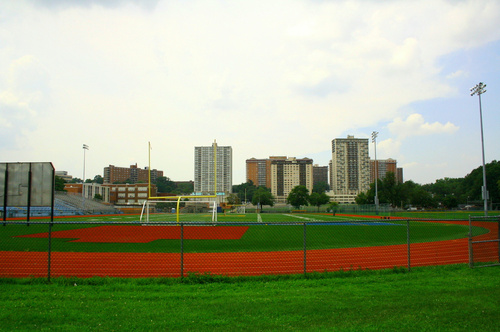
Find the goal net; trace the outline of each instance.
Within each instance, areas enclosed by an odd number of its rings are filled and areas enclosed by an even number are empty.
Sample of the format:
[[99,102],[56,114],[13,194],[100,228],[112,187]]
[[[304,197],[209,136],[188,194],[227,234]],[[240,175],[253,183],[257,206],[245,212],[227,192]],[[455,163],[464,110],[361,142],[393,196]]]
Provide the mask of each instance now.
[[[188,201],[158,200],[146,200],[143,204],[140,220],[140,222],[144,222],[177,221],[209,221],[213,222],[217,221],[217,202],[210,200]],[[153,210],[154,214],[150,214]]]

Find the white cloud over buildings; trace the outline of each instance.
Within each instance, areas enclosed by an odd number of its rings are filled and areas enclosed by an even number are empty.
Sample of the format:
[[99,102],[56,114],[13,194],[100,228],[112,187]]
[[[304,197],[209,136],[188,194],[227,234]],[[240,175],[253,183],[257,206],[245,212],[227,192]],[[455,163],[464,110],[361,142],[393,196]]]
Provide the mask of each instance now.
[[[386,126],[394,138],[379,142],[411,159],[411,153],[406,153],[404,137],[456,133],[461,124],[434,119],[431,114],[402,111],[412,103],[456,96],[457,88],[447,75],[460,79],[468,69],[460,67],[444,73],[439,60],[446,55],[471,49],[500,39],[500,30],[494,28],[500,17],[500,3],[491,0],[469,1],[329,1],[281,0],[264,2],[199,0],[195,1],[137,1],[85,2],[18,1],[7,4],[0,26],[0,68],[0,104],[4,105],[0,111],[0,126],[14,123],[9,107],[24,105],[26,122],[14,125],[24,141],[23,148],[25,159],[53,160],[57,168],[77,172],[81,168],[80,151],[82,142],[90,145],[89,172],[101,173],[104,166],[146,162],[147,142],[152,141],[163,153],[154,156],[155,168],[164,169],[166,175],[179,180],[192,178],[193,146],[210,144],[215,138],[220,144],[233,146],[236,183],[244,181],[244,159],[278,154],[296,156],[328,151],[331,139],[365,128]],[[32,61],[27,68],[33,72],[14,86],[10,80],[11,66],[21,59]],[[19,158],[22,153],[11,144],[0,147],[1,155]]]
[[439,134],[452,134],[458,131],[459,127],[455,125],[450,122],[444,124],[437,122],[432,123],[426,122],[421,114],[411,114],[405,119],[399,118],[393,119],[395,120],[387,125],[387,126],[391,133],[395,135],[397,138],[401,139],[414,136],[430,135]]

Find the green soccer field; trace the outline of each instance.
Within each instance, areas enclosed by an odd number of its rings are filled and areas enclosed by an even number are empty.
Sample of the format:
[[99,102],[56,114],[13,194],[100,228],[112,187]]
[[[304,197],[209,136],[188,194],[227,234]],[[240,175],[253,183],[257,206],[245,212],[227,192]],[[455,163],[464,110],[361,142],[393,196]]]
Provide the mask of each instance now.
[[[300,250],[304,249],[304,232],[305,230],[307,249],[347,248],[406,244],[407,238],[406,220],[378,220],[316,214],[270,214],[261,214],[261,220],[256,214],[228,215],[219,214],[217,224],[211,222],[211,214],[181,215],[181,223],[192,223],[209,226],[218,225],[222,227],[235,225],[248,226],[247,230],[240,239],[227,240],[213,239],[208,240],[192,239],[184,239],[182,244],[184,252],[243,252]],[[52,238],[52,251],[92,252],[181,252],[180,239],[160,239],[145,243],[122,243],[74,242],[75,238]],[[48,232],[48,225],[34,222],[29,224],[7,225],[0,227],[0,251],[47,251],[47,237],[33,238],[18,237],[22,235],[44,233]],[[468,226],[445,223],[410,221],[411,243],[415,243],[466,238],[468,233]],[[135,227],[149,227],[145,222],[139,223],[139,216],[133,215],[95,217],[58,219],[52,227],[52,232],[75,229],[94,228],[98,236],[101,225],[135,225]],[[150,216],[149,225],[159,225],[159,223],[170,222],[170,227],[177,225],[175,214],[156,214]],[[484,234],[488,230],[478,227],[473,227],[474,235]],[[308,223],[304,230],[304,222]]]

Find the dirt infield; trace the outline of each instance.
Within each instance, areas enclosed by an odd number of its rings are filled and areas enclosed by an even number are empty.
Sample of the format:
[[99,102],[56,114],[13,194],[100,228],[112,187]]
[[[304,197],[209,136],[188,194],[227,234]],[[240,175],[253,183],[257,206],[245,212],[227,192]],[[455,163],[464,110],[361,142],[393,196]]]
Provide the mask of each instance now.
[[[54,238],[77,239],[68,242],[116,243],[146,243],[163,239],[181,239],[181,226],[138,226],[101,226],[86,228],[52,232],[51,236]],[[183,228],[183,238],[188,240],[192,239],[207,240],[218,239],[227,240],[225,239],[237,240],[241,238],[249,228],[248,226],[189,226]],[[23,235],[17,237],[38,238],[47,238],[49,233],[39,233],[35,234]]]
[[[315,250],[307,250],[306,255],[306,263],[304,263],[304,251],[256,252],[196,253],[118,253],[109,252],[101,253],[51,252],[50,268],[52,277],[66,276],[83,277],[177,277],[181,276],[181,260],[184,275],[191,273],[207,273],[233,276],[240,275],[282,274],[304,273],[304,264],[306,272],[336,271],[343,269],[377,269],[392,268],[396,266],[408,266],[408,247],[404,245]],[[410,244],[411,266],[437,265],[467,263],[469,258],[468,238],[452,240]],[[48,263],[48,254],[44,252],[36,252],[2,251],[0,255],[0,277],[47,277]],[[483,260],[498,261],[498,243],[491,242],[481,246],[477,253]],[[498,239],[498,223],[479,222],[474,225],[488,229],[489,233],[478,236],[474,240],[483,240]],[[467,225],[468,221],[452,223]]]

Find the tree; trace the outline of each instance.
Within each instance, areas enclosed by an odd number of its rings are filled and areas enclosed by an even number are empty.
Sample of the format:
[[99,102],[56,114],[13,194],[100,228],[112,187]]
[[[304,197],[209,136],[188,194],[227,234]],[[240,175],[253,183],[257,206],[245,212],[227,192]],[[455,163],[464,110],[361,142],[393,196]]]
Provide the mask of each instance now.
[[249,180],[248,181],[239,185],[233,185],[232,189],[233,193],[236,193],[240,199],[241,202],[248,202],[248,201],[252,202],[253,200],[253,196],[257,189],[257,188],[253,182],[253,181]]
[[431,194],[424,189],[420,186],[414,190],[413,191],[410,195],[410,203],[413,205],[426,208],[436,207],[436,203]]
[[253,195],[252,200],[252,204],[255,205],[260,206],[260,212],[262,212],[262,209],[264,205],[268,205],[272,206],[274,205],[274,201],[275,199],[271,193],[268,188],[262,187],[258,187],[258,188]]
[[94,183],[103,184],[104,182],[104,180],[102,176],[100,175],[96,175],[93,180]]
[[363,192],[361,192],[356,196],[355,200],[356,204],[360,205],[364,205],[368,204],[368,197],[367,193]]
[[233,193],[231,194],[229,194],[226,199],[228,204],[230,205],[234,205],[242,203],[241,202],[237,194]]
[[66,191],[65,188],[65,183],[64,179],[58,176],[55,176],[55,191]]
[[458,206],[458,202],[457,198],[453,195],[448,195],[444,197],[442,201],[443,206],[447,209],[452,209],[457,207]]
[[158,177],[155,183],[157,187],[157,191],[161,193],[173,193],[173,192],[176,188],[176,184],[167,177],[161,176],[163,177]]
[[190,183],[183,183],[177,184],[177,189],[180,194],[189,194],[193,193],[194,189],[194,183],[192,182],[188,182]]
[[329,203],[329,208],[333,213],[334,214],[335,214],[339,206],[338,202],[337,202],[334,201]]
[[325,182],[318,182],[313,185],[312,193],[318,193],[320,194],[325,192],[329,190],[329,185]]
[[319,210],[320,206],[325,204],[329,203],[330,199],[330,197],[325,193],[324,192],[322,193],[313,192],[309,197],[309,203],[314,206],[317,206],[319,213]]
[[385,176],[382,180],[382,184],[380,192],[381,196],[381,200],[382,202],[391,204],[391,206],[396,206],[399,202],[397,186],[395,174],[392,172],[387,172]]
[[94,196],[94,200],[98,200],[102,201],[103,199],[102,195],[100,194],[95,194]]
[[300,206],[304,205],[308,205],[309,196],[309,192],[306,186],[302,185],[301,185],[294,187],[290,192],[287,198],[287,202],[293,206],[298,209],[300,209]]
[[400,192],[401,208],[404,208],[406,205],[411,204],[411,198],[412,194],[416,189],[422,187],[418,184],[417,184],[411,180],[409,180],[400,185]]

